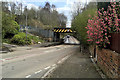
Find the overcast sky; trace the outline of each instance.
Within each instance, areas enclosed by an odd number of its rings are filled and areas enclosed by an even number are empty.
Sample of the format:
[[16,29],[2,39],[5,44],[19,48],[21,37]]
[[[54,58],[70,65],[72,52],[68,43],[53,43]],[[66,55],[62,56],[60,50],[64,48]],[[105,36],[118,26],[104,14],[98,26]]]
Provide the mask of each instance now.
[[[63,13],[67,16],[68,20],[67,23],[67,27],[70,27],[71,23],[71,11],[73,8],[72,7],[75,1],[76,3],[77,1],[85,3],[87,1],[85,0],[2,0],[5,1],[11,2],[9,1],[16,2],[22,2],[24,6],[26,6],[30,9],[32,7],[34,7],[39,8],[37,7],[42,6],[43,7],[47,1],[48,2],[51,4],[57,5],[56,6],[57,10],[59,13]],[[90,0],[86,0],[88,1]]]

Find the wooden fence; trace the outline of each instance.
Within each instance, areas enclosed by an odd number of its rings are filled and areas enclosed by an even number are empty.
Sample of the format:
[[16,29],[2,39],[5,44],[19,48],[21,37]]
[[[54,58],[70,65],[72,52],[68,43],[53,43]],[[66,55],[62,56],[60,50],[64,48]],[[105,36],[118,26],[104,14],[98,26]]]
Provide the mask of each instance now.
[[117,52],[118,53],[120,53],[120,33],[111,33],[110,44],[110,49]]

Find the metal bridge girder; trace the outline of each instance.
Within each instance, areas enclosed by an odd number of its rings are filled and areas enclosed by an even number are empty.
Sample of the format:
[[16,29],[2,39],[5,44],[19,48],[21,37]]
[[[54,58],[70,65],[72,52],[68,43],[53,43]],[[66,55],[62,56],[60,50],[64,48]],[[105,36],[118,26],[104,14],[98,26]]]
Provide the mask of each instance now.
[[70,29],[72,28],[54,28],[53,32],[54,30],[54,33],[70,33],[74,32]]

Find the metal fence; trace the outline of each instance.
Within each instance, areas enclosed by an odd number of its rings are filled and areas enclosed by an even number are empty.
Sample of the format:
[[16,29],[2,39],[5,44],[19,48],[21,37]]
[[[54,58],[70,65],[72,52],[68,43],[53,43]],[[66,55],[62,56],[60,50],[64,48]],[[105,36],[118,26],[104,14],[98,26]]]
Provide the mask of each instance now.
[[55,33],[51,30],[39,28],[35,28],[34,26],[34,28],[32,27],[28,29],[28,32],[35,34],[39,36],[41,36],[45,38],[53,38],[54,34]]
[[[51,30],[45,29],[38,27],[27,26],[27,32],[34,34],[38,36],[40,36],[44,38],[53,38],[54,34],[55,33]],[[25,26],[21,26],[20,31],[24,31],[25,30]]]
[[120,33],[111,33],[110,44],[111,42],[110,47],[110,49],[117,52],[118,53],[120,53]]

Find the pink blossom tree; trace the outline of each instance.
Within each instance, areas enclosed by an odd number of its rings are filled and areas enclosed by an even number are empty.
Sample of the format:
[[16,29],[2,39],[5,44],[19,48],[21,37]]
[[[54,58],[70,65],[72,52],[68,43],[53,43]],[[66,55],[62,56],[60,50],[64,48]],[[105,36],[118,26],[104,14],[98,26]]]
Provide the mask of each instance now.
[[109,5],[107,11],[104,11],[104,8],[98,10],[98,16],[94,16],[91,20],[89,18],[88,23],[88,24],[86,28],[87,30],[89,44],[90,43],[94,44],[92,45],[97,45],[101,47],[106,47],[107,44],[110,44],[109,38],[110,36],[111,38],[110,33],[115,32],[120,32],[120,18],[119,20],[120,15],[117,14],[117,12],[119,9],[120,5],[116,5],[116,2],[111,2],[110,5],[111,3],[110,7]]

